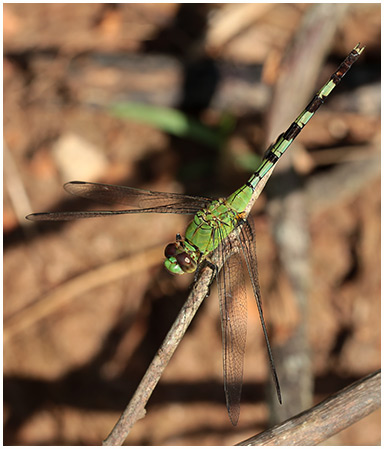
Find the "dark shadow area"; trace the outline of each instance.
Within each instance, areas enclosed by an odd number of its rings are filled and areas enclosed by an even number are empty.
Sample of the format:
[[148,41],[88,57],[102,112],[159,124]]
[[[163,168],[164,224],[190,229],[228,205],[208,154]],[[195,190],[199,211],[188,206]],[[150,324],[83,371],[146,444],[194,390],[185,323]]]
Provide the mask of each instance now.
[[333,394],[344,388],[363,377],[364,375],[358,377],[352,376],[346,376],[344,377],[330,372],[322,376],[315,377],[315,389],[314,394],[317,395],[328,396]]
[[180,4],[177,12],[174,17],[174,20],[165,27],[161,29],[148,41],[143,45],[142,52],[147,53],[166,53],[180,58],[184,58],[190,53],[198,42],[203,42],[207,26],[207,16],[211,8],[210,4]]
[[[14,443],[13,439],[20,427],[37,412],[51,405],[57,406],[64,405],[84,410],[111,411],[122,412],[132,396],[140,380],[141,374],[137,373],[122,377],[111,382],[105,381],[100,377],[100,368],[103,361],[102,352],[103,348],[98,357],[80,369],[68,373],[59,380],[52,382],[20,377],[4,377],[4,404],[9,412],[9,417],[4,428],[5,444],[10,445]],[[201,402],[221,404],[225,409],[225,401],[222,382],[216,382],[160,382],[151,397],[147,407],[149,413],[152,406],[175,402],[182,403],[187,407],[189,403]],[[316,378],[315,394],[329,396],[359,379],[355,377],[348,377],[344,378],[330,373],[325,376]],[[264,393],[265,385],[261,383],[244,383],[241,404],[260,402],[264,400]],[[217,429],[206,428],[205,432],[209,432]],[[267,423],[257,423],[262,426]],[[205,430],[199,429],[200,433]]]
[[338,332],[335,340],[334,345],[330,352],[330,356],[333,357],[338,357],[341,353],[343,349],[345,344],[348,340],[353,334],[353,330],[352,325],[350,326],[345,326],[340,328]]
[[359,253],[360,250],[359,245],[362,237],[361,223],[357,223],[356,227],[351,233],[349,237],[350,245],[349,244],[350,252],[350,257],[351,263],[349,269],[347,273],[345,273],[344,279],[341,280],[341,284],[345,284],[354,280],[359,274],[361,270],[360,254]]
[[[209,57],[205,52],[203,46],[204,39],[207,29],[207,23],[210,6],[205,4],[181,4],[172,24],[161,30],[151,41],[147,43],[144,49],[145,53],[164,53],[173,55],[179,59],[183,67],[183,82],[181,88],[181,98],[177,108],[197,120],[210,104],[220,82],[220,72],[217,66],[217,61]],[[201,195],[205,192],[209,192],[216,177],[216,173],[219,148],[215,149],[202,144],[198,144],[188,139],[182,139],[172,136],[170,146],[179,164],[179,179],[185,186],[185,190],[191,194]],[[189,166],[188,176],[183,168]]]
[[[8,412],[8,418],[4,428],[5,441],[7,445],[13,444],[19,428],[36,413],[53,405],[57,406],[64,405],[83,410],[113,411],[122,412],[130,400],[147,368],[174,320],[182,304],[185,293],[176,292],[173,297],[157,301],[148,318],[148,332],[129,359],[121,375],[111,381],[102,377],[103,368],[107,362],[113,359],[116,349],[126,333],[128,324],[134,319],[128,313],[120,317],[103,340],[103,345],[97,355],[78,369],[73,370],[55,381],[48,381],[19,376],[5,376],[4,381],[4,404]],[[159,382],[148,404],[148,411],[152,406],[176,402],[186,404],[200,402],[221,404],[225,408],[225,400],[222,382],[205,381],[201,382]],[[356,377],[340,377],[332,372],[316,379],[315,394],[325,396],[332,394],[357,380]],[[244,383],[241,403],[256,403],[264,400],[264,391],[267,386],[263,383]],[[221,357],[221,353],[214,356]],[[207,428],[207,432],[214,430]]]

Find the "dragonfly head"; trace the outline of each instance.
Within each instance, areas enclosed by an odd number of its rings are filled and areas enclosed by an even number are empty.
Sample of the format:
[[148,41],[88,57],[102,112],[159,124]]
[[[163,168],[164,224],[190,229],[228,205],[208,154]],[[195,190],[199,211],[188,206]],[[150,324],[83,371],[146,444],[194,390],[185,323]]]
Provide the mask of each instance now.
[[175,243],[169,243],[165,249],[165,255],[166,259],[164,262],[165,267],[173,274],[179,274],[190,273],[196,271],[197,265],[197,257],[196,251],[188,249],[185,243],[181,238],[177,238]]

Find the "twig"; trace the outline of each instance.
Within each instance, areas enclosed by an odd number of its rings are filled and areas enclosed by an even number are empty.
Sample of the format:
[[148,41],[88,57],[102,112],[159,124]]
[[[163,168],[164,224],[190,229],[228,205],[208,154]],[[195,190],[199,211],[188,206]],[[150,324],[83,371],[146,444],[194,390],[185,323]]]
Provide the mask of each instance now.
[[[195,283],[187,300],[180,311],[173,325],[151,363],[137,389],[133,397],[111,432],[102,445],[122,445],[136,421],[142,418],[145,414],[145,407],[164,370],[182,339],[189,325],[202,302],[209,293],[209,287],[212,277],[212,270],[208,266],[201,270],[200,275]],[[256,187],[251,201],[246,210],[246,214],[248,214],[254,202],[259,196],[271,174],[273,173],[271,169]],[[219,271],[223,262],[219,256],[217,249],[210,258],[213,263],[217,264]]]
[[314,407],[287,420],[287,421],[238,444],[242,446],[257,446],[261,445],[308,446],[316,445],[327,439],[360,420],[380,407],[381,370],[378,370],[326,399]]
[[103,443],[103,445],[122,445],[129,432],[137,420],[145,416],[145,406],[149,399],[162,374],[183,336],[197,310],[204,299],[207,296],[212,272],[210,268],[206,267],[202,272],[198,282],[196,282],[187,300],[183,306],[171,329],[168,333],[161,347],[155,356],[143,378],[133,397],[112,431]]

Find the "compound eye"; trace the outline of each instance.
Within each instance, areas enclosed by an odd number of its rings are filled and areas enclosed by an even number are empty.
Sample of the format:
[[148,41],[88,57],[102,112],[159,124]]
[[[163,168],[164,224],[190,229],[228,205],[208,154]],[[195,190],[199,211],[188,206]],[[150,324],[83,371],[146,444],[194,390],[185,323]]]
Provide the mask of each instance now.
[[183,253],[177,254],[176,257],[177,262],[181,268],[185,271],[189,271],[194,268],[194,264],[192,260],[188,254],[184,252]]
[[167,245],[164,251],[165,257],[168,258],[175,256],[176,254],[177,248],[176,250],[176,245],[175,243],[171,243]]

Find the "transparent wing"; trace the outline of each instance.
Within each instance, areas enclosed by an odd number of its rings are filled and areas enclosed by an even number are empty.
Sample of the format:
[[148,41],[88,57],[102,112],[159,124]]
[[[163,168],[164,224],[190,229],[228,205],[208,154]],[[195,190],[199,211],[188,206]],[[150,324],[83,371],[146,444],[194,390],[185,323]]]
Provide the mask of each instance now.
[[[243,376],[243,369],[247,328],[247,310],[246,293],[244,281],[243,261],[238,252],[231,255],[224,265],[218,276],[218,286],[221,317],[223,353],[224,387],[228,412],[231,421],[233,425],[237,424],[240,412],[240,404]],[[231,241],[227,239],[222,244],[221,252],[225,259],[225,251],[233,252]]]
[[212,199],[204,197],[191,196],[175,193],[160,192],[134,188],[131,187],[76,181],[65,183],[64,187],[67,192],[77,196],[108,204],[117,204],[129,206],[135,208],[151,209],[155,208],[172,206],[173,208],[183,210],[186,208],[194,213],[198,211],[208,203],[212,201]]
[[256,252],[255,235],[252,224],[247,220],[243,220],[242,224],[239,227],[239,237],[241,249],[244,255],[248,271],[250,276],[253,289],[257,305],[261,323],[266,343],[269,361],[272,374],[279,402],[282,403],[281,392],[278,378],[273,358],[262,309],[260,289],[258,279],[257,263]]
[[202,197],[190,196],[174,193],[159,192],[122,186],[76,181],[64,185],[65,190],[74,195],[106,204],[130,206],[130,209],[120,210],[105,210],[89,211],[67,212],[50,212],[31,214],[26,217],[30,220],[39,221],[49,221],[70,220],[80,218],[88,218],[121,214],[144,213],[163,213],[186,214],[194,214],[209,204],[213,199]]

